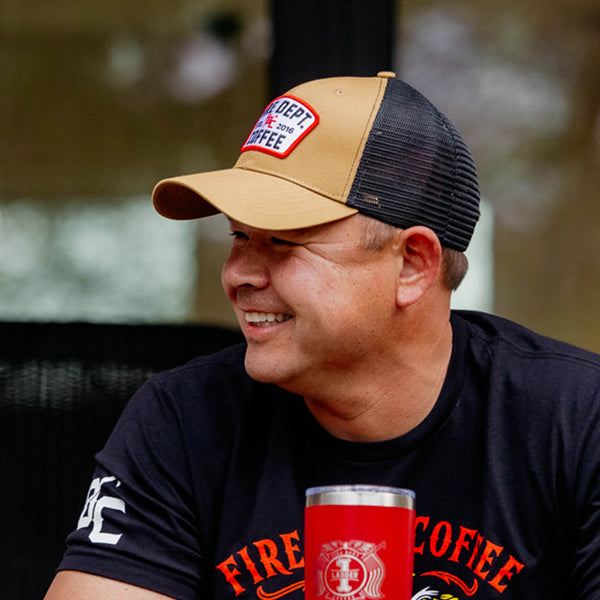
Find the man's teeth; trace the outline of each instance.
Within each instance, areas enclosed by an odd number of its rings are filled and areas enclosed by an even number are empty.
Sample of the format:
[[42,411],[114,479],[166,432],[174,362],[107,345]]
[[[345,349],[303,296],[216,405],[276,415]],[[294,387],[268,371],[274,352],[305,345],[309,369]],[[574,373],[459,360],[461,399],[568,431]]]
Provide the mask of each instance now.
[[265,326],[276,322],[279,323],[287,320],[291,318],[291,315],[280,313],[267,313],[253,312],[249,312],[245,314],[246,322],[251,323],[256,326]]

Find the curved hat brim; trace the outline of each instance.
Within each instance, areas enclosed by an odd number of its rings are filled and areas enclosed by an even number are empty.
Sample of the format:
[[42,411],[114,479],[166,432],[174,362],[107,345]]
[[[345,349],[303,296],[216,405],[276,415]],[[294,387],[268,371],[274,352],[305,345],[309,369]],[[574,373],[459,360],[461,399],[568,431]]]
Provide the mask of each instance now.
[[154,206],[158,213],[170,219],[183,220],[200,218],[221,212],[233,220],[259,229],[283,230],[305,228],[338,220],[357,213],[356,209],[348,207],[342,202],[329,198],[283,178],[243,168],[236,167],[226,169],[164,179],[157,184],[152,195]]

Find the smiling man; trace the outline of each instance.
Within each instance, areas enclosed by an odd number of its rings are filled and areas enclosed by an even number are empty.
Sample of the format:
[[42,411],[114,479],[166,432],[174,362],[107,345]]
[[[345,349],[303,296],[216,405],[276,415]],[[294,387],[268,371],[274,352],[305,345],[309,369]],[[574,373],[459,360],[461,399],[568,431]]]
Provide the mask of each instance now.
[[[153,377],[132,399],[98,459],[88,497],[46,600],[137,599],[302,599],[304,586],[303,535],[304,494],[307,487],[332,484],[377,484],[414,489],[417,497],[414,598],[543,599],[600,600],[600,357],[538,335],[508,321],[485,314],[450,310],[450,297],[466,273],[465,254],[479,215],[479,193],[475,168],[467,145],[453,123],[418,92],[386,71],[372,78],[329,78],[303,84],[271,102],[250,132],[234,168],[162,180],[153,192],[157,212],[172,219],[194,219],[221,212],[229,219],[233,246],[221,273],[223,285],[247,342]],[[365,600],[364,596],[328,596],[326,600]]]

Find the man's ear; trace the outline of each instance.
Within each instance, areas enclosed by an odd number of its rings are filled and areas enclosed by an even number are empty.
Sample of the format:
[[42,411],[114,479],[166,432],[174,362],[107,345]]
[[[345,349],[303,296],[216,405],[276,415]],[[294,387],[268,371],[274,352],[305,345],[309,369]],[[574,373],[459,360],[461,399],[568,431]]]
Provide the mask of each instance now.
[[437,235],[429,228],[422,226],[415,226],[401,231],[397,237],[398,250],[402,259],[399,275],[397,291],[397,303],[400,308],[408,307],[418,301],[437,281],[441,265],[442,248]]

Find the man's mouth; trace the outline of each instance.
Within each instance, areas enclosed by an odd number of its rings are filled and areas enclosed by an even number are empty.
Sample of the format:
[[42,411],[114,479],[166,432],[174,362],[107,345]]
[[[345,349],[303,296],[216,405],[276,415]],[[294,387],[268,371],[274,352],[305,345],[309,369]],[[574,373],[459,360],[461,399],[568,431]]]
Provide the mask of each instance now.
[[275,323],[280,323],[288,320],[292,318],[292,316],[288,314],[280,313],[247,312],[246,312],[245,317],[246,322],[251,324],[254,326],[262,327],[272,325]]

